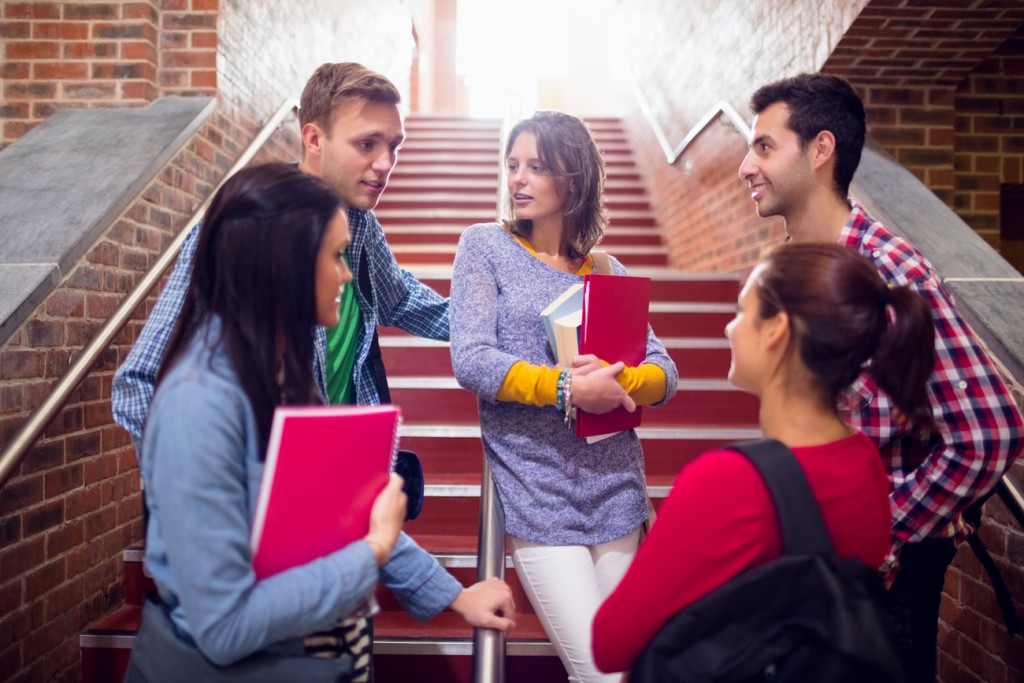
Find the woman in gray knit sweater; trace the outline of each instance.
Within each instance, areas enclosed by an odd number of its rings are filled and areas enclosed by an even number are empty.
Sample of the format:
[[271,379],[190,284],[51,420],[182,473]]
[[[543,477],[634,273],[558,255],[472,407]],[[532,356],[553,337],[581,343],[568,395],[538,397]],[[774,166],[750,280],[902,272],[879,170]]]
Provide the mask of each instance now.
[[[564,401],[597,415],[621,406],[660,405],[675,395],[678,373],[664,347],[649,329],[645,362],[634,368],[618,363],[607,366],[593,356],[578,356],[569,369],[555,365],[539,312],[561,293],[595,268],[591,252],[607,225],[603,207],[604,163],[589,131],[578,118],[558,112],[540,112],[513,127],[506,146],[509,221],[471,226],[463,234],[456,254],[451,292],[451,345],[454,370],[460,385],[478,395],[483,443],[504,512],[508,539],[519,578],[573,681],[615,681],[618,677],[599,674],[590,655],[591,621],[599,605],[621,578],[636,551],[640,527],[648,515],[642,448],[633,429],[589,445],[566,426]],[[612,272],[625,275],[625,267],[611,258]]]

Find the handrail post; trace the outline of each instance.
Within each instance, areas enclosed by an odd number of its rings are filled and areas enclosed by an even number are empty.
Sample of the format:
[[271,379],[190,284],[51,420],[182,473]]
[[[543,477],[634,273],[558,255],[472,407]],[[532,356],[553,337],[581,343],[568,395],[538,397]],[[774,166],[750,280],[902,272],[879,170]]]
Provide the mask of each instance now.
[[[480,527],[478,539],[477,580],[481,581],[494,577],[504,580],[505,560],[505,533],[503,512],[498,501],[488,462],[484,457],[482,470]],[[474,628],[473,645],[473,683],[505,683],[505,634],[495,629]]]

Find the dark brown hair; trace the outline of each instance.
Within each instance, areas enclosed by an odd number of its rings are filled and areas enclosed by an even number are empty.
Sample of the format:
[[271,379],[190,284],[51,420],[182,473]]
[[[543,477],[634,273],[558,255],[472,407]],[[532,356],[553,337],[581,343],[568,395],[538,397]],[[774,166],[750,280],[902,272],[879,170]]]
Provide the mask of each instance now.
[[[256,416],[263,455],[268,440],[274,408],[278,404],[306,404],[319,402],[319,391],[312,371],[316,309],[315,278],[317,253],[331,222],[341,206],[341,197],[321,179],[301,172],[292,164],[274,163],[243,169],[229,179],[215,195],[201,227],[193,261],[192,274],[178,320],[168,342],[157,378],[160,382],[197,332],[219,330],[207,343],[222,345]],[[282,352],[280,382],[278,363],[279,343]]]
[[384,76],[354,62],[326,63],[320,66],[308,80],[301,95],[299,117],[300,127],[310,122],[318,124],[326,134],[330,134],[331,119],[333,112],[338,106],[351,99],[362,99],[368,102],[397,105],[401,100],[400,93],[394,84]]
[[921,296],[906,286],[890,288],[870,261],[854,249],[835,244],[790,242],[773,249],[764,260],[757,282],[761,319],[771,318],[781,311],[787,312],[802,362],[816,377],[824,397],[834,406],[840,394],[865,370],[873,377],[912,425],[932,429],[934,423],[926,392],[927,381],[934,367],[934,326],[929,305]]
[[828,130],[836,139],[835,153],[836,161],[833,172],[834,190],[842,199],[846,199],[850,184],[860,161],[866,133],[866,114],[861,98],[847,81],[838,76],[816,73],[805,73],[768,84],[758,89],[752,97],[750,107],[754,114],[759,114],[776,102],[785,102],[789,111],[788,128],[797,135],[802,151],[820,132]]
[[[506,160],[517,137],[524,132],[535,134],[540,160],[554,177],[567,179],[566,192],[561,206],[564,226],[562,249],[570,259],[585,258],[602,237],[608,223],[604,207],[605,163],[590,131],[580,118],[556,111],[541,111],[515,125],[509,134],[505,150]],[[533,221],[515,219],[513,198],[509,195],[506,206],[508,214],[504,222],[514,234],[529,238]]]

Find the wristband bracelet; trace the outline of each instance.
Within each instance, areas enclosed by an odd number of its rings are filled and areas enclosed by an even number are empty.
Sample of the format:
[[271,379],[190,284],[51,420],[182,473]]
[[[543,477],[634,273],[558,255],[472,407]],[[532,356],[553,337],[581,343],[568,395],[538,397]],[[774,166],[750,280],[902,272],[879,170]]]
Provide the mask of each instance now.
[[565,371],[566,377],[564,389],[564,408],[565,416],[564,421],[567,426],[570,426],[570,420],[573,414],[572,395],[572,374],[569,370]]
[[565,400],[565,387],[567,378],[571,376],[570,372],[567,370],[563,370],[558,377],[556,388],[556,402],[555,407],[560,412],[564,410]]

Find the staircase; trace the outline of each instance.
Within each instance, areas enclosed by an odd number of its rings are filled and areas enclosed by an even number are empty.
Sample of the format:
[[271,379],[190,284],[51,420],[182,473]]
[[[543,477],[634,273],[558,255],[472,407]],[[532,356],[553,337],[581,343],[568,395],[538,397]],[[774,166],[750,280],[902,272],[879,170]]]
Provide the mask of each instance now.
[[[640,436],[644,447],[649,491],[656,505],[663,499],[681,465],[706,450],[729,441],[759,436],[756,399],[731,387],[725,379],[731,355],[723,331],[734,312],[740,283],[734,275],[682,273],[667,267],[664,248],[620,122],[615,119],[589,119],[609,170],[605,193],[612,224],[601,246],[619,259],[635,274],[652,278],[650,322],[680,369],[679,393],[663,408],[645,411]],[[475,397],[456,385],[447,344],[413,337],[395,328],[382,328],[380,340],[393,400],[403,408],[402,446],[418,453],[424,466],[428,493],[420,518],[404,526],[407,531],[465,585],[475,583],[482,452]],[[399,263],[443,295],[449,294],[452,262],[460,232],[471,223],[493,221],[498,212],[501,134],[499,122],[413,115],[406,123],[407,140],[399,155],[400,160],[376,212]],[[445,612],[424,625],[408,616],[385,588],[377,587],[382,611],[375,619],[376,683],[471,681],[473,631],[453,612]],[[142,573],[142,548],[128,548],[124,556],[126,605],[81,635],[83,683],[122,680],[144,596],[151,585]],[[517,627],[507,640],[506,682],[561,683],[568,679],[507,559],[506,580],[512,587],[517,605]]]

